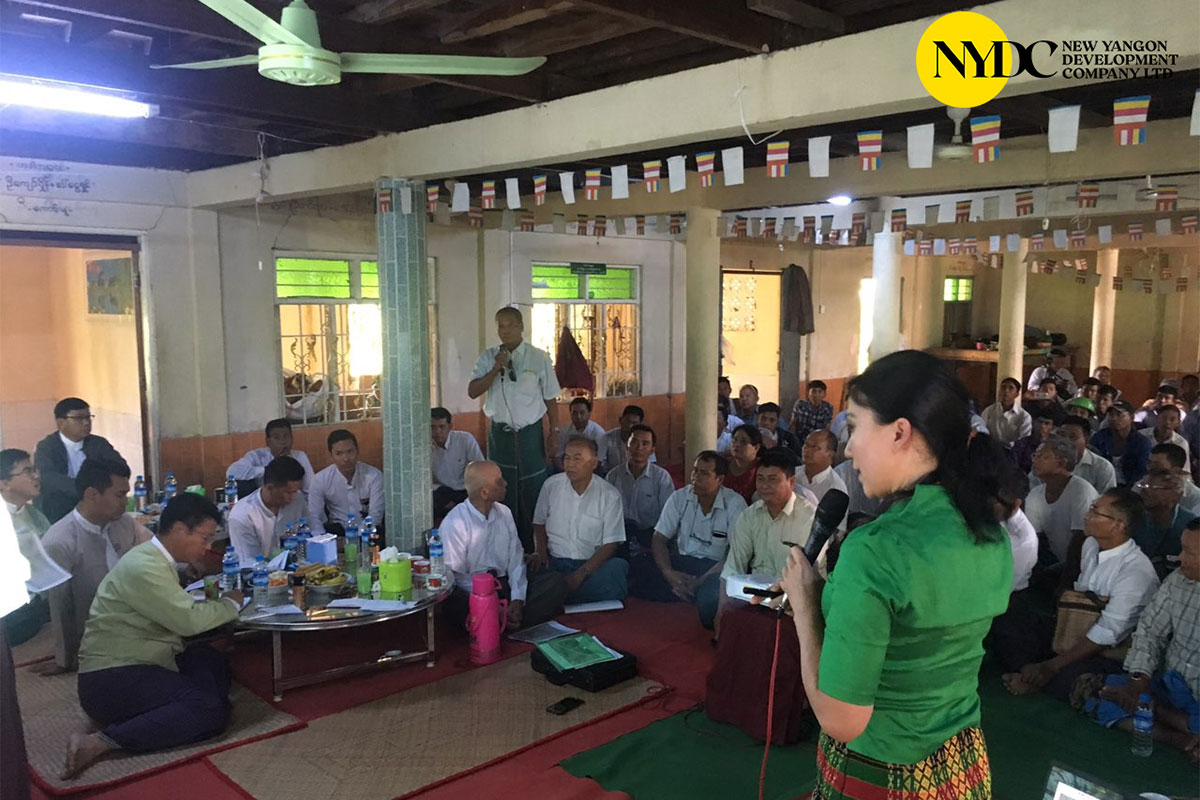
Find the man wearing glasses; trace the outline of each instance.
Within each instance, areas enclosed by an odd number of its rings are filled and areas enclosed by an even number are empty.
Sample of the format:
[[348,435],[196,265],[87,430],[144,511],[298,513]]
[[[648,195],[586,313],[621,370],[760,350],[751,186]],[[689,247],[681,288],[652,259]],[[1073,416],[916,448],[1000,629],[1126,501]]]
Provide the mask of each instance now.
[[107,439],[91,433],[94,416],[87,402],[77,397],[67,397],[53,407],[57,431],[48,435],[38,443],[35,453],[35,464],[40,472],[41,491],[37,504],[50,523],[54,523],[71,512],[80,499],[73,482],[83,462],[88,459],[125,464],[124,460]]
[[1172,471],[1153,469],[1133,487],[1141,496],[1146,511],[1140,528],[1132,532],[1132,537],[1154,566],[1159,578],[1164,578],[1178,566],[1182,532],[1190,522],[1200,514],[1197,510],[1183,507],[1181,503],[1184,485],[1182,477]]

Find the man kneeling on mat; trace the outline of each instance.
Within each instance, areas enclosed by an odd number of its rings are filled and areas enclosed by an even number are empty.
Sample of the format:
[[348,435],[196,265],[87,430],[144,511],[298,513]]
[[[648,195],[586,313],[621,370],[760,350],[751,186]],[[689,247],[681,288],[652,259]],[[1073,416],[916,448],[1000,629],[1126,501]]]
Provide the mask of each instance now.
[[215,505],[202,496],[184,492],[172,499],[160,519],[158,535],[128,552],[101,581],[87,621],[79,653],[78,693],[83,710],[102,728],[94,733],[72,735],[62,778],[74,777],[111,750],[145,752],[175,747],[219,735],[229,723],[231,670],[226,658],[205,644],[184,648],[183,639],[234,621],[242,605],[241,592],[225,591],[219,601],[198,603],[180,586],[176,563],[198,563],[209,548],[222,516]]

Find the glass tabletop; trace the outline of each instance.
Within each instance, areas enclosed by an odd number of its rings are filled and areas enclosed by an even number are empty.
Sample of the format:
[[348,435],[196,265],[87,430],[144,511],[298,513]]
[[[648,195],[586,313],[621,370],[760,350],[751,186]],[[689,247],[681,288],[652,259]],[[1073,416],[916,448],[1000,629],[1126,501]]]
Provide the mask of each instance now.
[[235,624],[239,628],[252,630],[297,631],[330,630],[372,624],[422,612],[442,601],[453,591],[454,585],[452,581],[447,581],[440,589],[415,588],[407,592],[400,593],[399,599],[407,601],[409,605],[402,609],[377,611],[346,607],[334,608],[324,607],[307,609],[302,613],[262,615],[260,610],[248,605],[242,612]]

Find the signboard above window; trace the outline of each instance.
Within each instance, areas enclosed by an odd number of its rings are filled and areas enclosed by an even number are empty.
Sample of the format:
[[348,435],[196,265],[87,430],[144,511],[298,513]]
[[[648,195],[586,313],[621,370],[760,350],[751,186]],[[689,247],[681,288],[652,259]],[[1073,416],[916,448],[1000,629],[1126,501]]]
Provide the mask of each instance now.
[[573,262],[566,264],[533,264],[532,269],[532,297],[534,301],[587,302],[595,300],[616,301],[637,301],[638,271],[635,267],[616,267],[600,264]]

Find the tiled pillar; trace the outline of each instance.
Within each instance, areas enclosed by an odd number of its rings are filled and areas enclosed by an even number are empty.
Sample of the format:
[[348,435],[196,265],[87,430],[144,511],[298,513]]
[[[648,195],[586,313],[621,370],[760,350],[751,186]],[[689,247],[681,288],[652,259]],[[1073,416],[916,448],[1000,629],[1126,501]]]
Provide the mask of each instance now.
[[[1012,377],[1024,386],[1026,377],[1024,369],[1025,336],[1028,266],[1025,259],[1028,252],[1029,238],[1021,238],[1018,253],[1004,253],[1000,305],[998,366],[996,376],[996,385],[991,388],[998,393],[999,383],[1007,377]],[[1021,398],[1019,393],[1016,404],[1021,405]]]
[[720,313],[721,272],[720,267],[719,210],[690,206],[687,210],[686,248],[686,355],[685,472],[689,471],[697,453],[715,446],[717,436],[715,406],[716,388],[719,375]]
[[[424,182],[381,177],[376,186],[379,277],[383,336],[382,417],[387,544],[412,552],[423,546],[422,533],[431,525],[432,515],[429,412],[430,408],[429,363],[430,359],[427,305],[429,294],[425,233]],[[402,214],[402,195],[411,191],[412,213]]]

